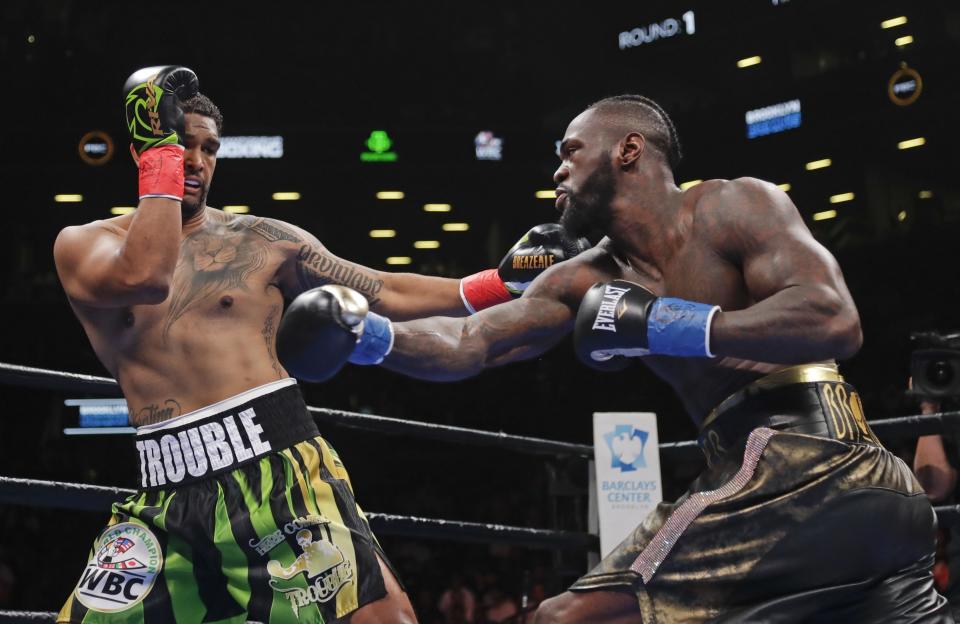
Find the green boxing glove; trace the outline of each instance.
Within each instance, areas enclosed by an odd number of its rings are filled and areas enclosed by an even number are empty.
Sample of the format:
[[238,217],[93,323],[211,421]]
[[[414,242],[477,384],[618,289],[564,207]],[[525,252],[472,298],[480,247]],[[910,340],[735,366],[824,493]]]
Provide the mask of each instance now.
[[184,115],[178,103],[197,94],[199,85],[196,74],[188,68],[176,66],[156,66],[135,71],[127,80],[124,89],[126,120],[139,169],[139,196],[141,200],[145,198],[161,198],[182,201],[184,180],[182,135],[184,126]]
[[141,69],[133,73],[127,80],[124,87],[126,121],[134,148],[138,155],[153,147],[168,145],[183,145],[180,136],[183,132],[184,115],[178,104],[178,100],[185,100],[197,94],[200,87],[196,74],[188,68],[177,66],[156,66]]

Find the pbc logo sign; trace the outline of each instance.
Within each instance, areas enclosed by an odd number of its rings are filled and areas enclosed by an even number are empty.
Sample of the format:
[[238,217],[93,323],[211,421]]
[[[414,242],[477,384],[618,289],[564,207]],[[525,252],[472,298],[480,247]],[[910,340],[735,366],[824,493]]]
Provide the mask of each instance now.
[[622,472],[631,472],[647,466],[644,456],[645,445],[649,436],[648,432],[634,428],[629,425],[617,425],[613,431],[603,436],[612,456],[611,467]]
[[90,610],[102,612],[115,612],[122,611],[142,602],[152,587],[162,567],[163,557],[158,541],[152,532],[144,526],[132,523],[122,523],[107,528],[99,539],[96,551],[86,566],[75,590],[76,599]]

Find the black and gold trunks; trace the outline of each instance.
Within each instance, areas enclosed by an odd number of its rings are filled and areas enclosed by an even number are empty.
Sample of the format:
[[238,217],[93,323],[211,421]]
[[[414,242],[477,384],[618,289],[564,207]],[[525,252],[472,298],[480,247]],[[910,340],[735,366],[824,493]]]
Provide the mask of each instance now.
[[377,555],[384,556],[353,496],[349,475],[334,450],[321,437],[292,378],[262,386],[173,420],[138,429],[136,445],[140,456],[142,489],[122,503],[115,503],[110,521],[93,546],[76,587],[60,613],[58,621],[91,624],[102,622],[212,622],[329,623],[387,594]]
[[725,400],[704,422],[699,440],[708,462],[707,467],[675,504],[661,503],[621,544],[571,587],[572,591],[615,590],[636,592],[644,623],[715,622],[952,622],[945,600],[934,589],[931,567],[934,559],[935,514],[909,467],[879,444],[865,420],[858,395],[830,365],[795,367],[761,378]]

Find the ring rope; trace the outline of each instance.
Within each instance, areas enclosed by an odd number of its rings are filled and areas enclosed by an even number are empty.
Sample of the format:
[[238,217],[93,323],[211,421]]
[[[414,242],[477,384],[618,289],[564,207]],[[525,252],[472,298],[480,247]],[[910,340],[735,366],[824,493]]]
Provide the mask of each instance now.
[[[577,532],[519,527],[490,523],[482,523],[365,512],[375,532],[387,535],[455,540],[463,542],[496,542],[540,548],[560,548],[599,551],[599,541],[596,535]],[[131,489],[95,485],[0,476],[0,503],[102,512],[109,510],[112,503],[137,492]]]
[[[46,622],[55,622],[58,613],[54,612],[21,611],[5,610],[0,610],[0,622],[7,623],[23,623]],[[259,622],[248,621],[247,624],[263,624]]]
[[[446,425],[413,421],[363,413],[308,406],[309,411],[322,423],[387,434],[419,436],[428,439],[499,448],[532,454],[593,459],[593,447],[589,445]],[[116,381],[110,378],[38,368],[0,362],[0,384],[26,386],[54,391],[79,392],[105,397],[116,397],[120,389]],[[695,441],[660,443],[660,452],[667,458],[678,461],[703,458]]]
[[0,610],[0,622],[18,623],[47,622],[54,622],[58,614],[54,612],[18,611],[8,610]]
[[[308,406],[317,419],[323,423],[388,434],[399,434],[419,436],[430,439],[506,449],[534,454],[593,459],[593,447],[588,445],[445,425],[420,422],[355,412]],[[111,378],[38,368],[0,362],[0,383],[61,391],[74,391],[108,397],[116,396],[120,386]],[[868,421],[875,434],[884,439],[905,438],[948,432],[960,428],[960,411],[948,411],[926,415],[914,415]],[[659,447],[662,458],[670,460],[703,460],[695,439],[685,441],[660,443]]]

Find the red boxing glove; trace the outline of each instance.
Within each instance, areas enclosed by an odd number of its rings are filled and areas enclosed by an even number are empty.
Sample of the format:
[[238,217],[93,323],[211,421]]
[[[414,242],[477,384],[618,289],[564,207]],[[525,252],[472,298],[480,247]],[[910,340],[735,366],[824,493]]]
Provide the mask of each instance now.
[[160,146],[145,150],[139,157],[139,199],[150,198],[165,198],[177,201],[182,201],[184,190],[184,167],[183,158],[184,148],[179,144]]
[[465,307],[472,314],[483,309],[512,300],[514,296],[508,291],[506,286],[499,276],[497,269],[489,269],[462,278],[460,282],[460,294]]

